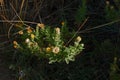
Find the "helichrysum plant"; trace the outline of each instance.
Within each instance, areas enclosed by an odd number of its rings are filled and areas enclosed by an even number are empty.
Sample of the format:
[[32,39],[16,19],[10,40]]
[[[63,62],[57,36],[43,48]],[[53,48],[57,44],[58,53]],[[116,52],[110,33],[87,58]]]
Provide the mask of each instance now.
[[[37,24],[36,28],[35,29],[31,27],[24,27],[26,28],[20,27],[20,28],[25,30],[22,30],[18,31],[19,39],[20,41],[15,40],[14,42],[13,40],[13,44],[14,48],[15,48],[19,51],[25,55],[33,55],[38,57],[39,58],[45,58],[49,60],[49,63],[59,62],[63,62],[65,61],[68,65],[69,61],[73,61],[75,60],[75,56],[80,53],[83,49],[84,45],[81,42],[81,38],[80,36],[76,37],[72,43],[71,41],[71,44],[64,45],[67,43],[63,40],[68,39],[61,36],[63,35],[62,33],[64,28],[60,29],[59,27],[53,28],[52,28],[49,26],[47,26],[43,24]],[[64,27],[63,21],[62,23],[62,27]]]

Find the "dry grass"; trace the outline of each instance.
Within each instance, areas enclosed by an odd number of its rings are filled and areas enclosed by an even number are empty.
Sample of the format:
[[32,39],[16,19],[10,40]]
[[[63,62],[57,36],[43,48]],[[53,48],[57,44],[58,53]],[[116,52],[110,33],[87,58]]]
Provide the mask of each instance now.
[[3,6],[4,4],[4,0],[0,0],[0,6]]

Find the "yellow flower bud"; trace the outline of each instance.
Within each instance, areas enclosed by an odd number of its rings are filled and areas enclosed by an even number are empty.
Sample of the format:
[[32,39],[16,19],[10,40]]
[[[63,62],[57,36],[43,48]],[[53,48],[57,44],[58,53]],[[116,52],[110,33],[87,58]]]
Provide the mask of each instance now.
[[18,48],[18,44],[17,41],[13,41],[14,47],[13,45],[14,48]]
[[50,46],[49,48],[48,46],[46,49],[46,52],[50,52],[51,50]]
[[61,22],[61,25],[64,26],[65,24],[65,22]]
[[12,46],[15,48],[17,48],[17,45]]
[[17,41],[13,41],[13,44],[16,45],[18,44]]
[[59,34],[60,34],[60,28],[56,27],[58,28],[55,28],[56,33]]
[[34,39],[35,37],[35,35],[33,34],[31,34],[31,39]]
[[23,33],[22,29],[21,31],[18,32],[18,34],[22,35]]
[[76,39],[77,42],[80,42],[82,39],[79,35]]
[[27,29],[27,33],[31,33],[32,31],[32,30],[29,26]]
[[38,23],[37,26],[43,29],[45,26],[44,24],[40,23]]
[[85,44],[81,44],[82,48],[84,45]]

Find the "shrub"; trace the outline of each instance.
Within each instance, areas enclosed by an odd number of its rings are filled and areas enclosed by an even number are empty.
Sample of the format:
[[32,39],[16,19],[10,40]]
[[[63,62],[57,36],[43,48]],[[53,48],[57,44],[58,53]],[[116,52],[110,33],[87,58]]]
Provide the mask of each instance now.
[[[22,41],[13,41],[13,46],[24,55],[38,56],[37,57],[39,58],[37,59],[45,58],[49,60],[49,63],[59,62],[63,62],[65,61],[68,65],[69,61],[73,61],[75,60],[75,56],[80,53],[83,49],[83,45],[84,46],[81,42],[80,44],[81,38],[82,37],[78,36],[73,43],[68,44],[67,45],[65,40],[68,38],[65,38],[64,34],[63,34],[65,30],[64,29],[66,28],[63,28],[65,24],[62,23],[62,29],[58,28],[60,27],[54,28],[54,29],[49,26],[42,24],[37,24],[36,28],[35,29],[31,27],[29,27],[19,26],[20,29],[23,29],[18,31],[19,37],[19,39]],[[71,35],[66,35],[69,36]],[[66,34],[68,34],[67,32]]]

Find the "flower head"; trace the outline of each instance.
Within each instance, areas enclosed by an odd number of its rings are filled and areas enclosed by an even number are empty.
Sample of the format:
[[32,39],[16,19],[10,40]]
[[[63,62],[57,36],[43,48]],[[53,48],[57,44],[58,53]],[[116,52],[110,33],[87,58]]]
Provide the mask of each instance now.
[[17,48],[17,45],[12,46],[15,48]]
[[23,33],[22,29],[21,31],[18,32],[18,34],[22,35]]
[[46,26],[42,23],[39,23],[36,25],[42,29]]
[[13,41],[13,46],[14,48],[18,48],[18,44],[17,41]]
[[77,42],[80,42],[82,40],[80,36],[79,35],[76,39]]
[[65,24],[65,22],[61,22],[61,25],[64,26]]
[[31,33],[32,31],[32,30],[29,26],[27,29],[27,33]]
[[48,46],[46,49],[46,52],[50,52],[51,50],[50,46],[49,48]]
[[31,34],[31,39],[34,39],[35,37],[35,35],[33,34]]
[[18,44],[17,41],[13,41],[13,44],[16,45]]
[[81,44],[82,47],[84,47],[84,44]]
[[60,48],[58,47],[54,47],[52,51],[53,53],[58,54],[60,50]]
[[55,28],[56,33],[59,34],[60,34],[60,28],[56,27],[58,28]]

